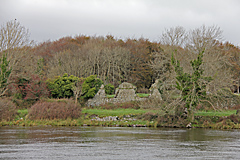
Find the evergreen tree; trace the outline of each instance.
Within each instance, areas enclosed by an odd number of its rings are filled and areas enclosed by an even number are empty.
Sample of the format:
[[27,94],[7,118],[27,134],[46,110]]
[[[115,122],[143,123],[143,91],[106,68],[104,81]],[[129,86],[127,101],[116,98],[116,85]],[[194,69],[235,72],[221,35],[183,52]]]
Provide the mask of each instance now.
[[83,83],[82,86],[82,94],[85,99],[93,98],[100,88],[103,83],[104,82],[100,79],[96,77],[98,76],[94,75],[90,75],[92,76],[87,77]]
[[186,73],[184,72],[182,67],[180,66],[180,62],[174,58],[174,55],[172,54],[171,62],[174,67],[176,74],[176,83],[175,87],[181,92],[181,97],[183,102],[185,102],[185,106],[188,110],[189,113],[191,117],[189,118],[193,119],[193,111],[198,104],[202,102],[200,101],[206,98],[206,88],[207,84],[213,79],[210,77],[204,77],[203,74],[204,70],[201,67],[203,60],[202,61],[204,51],[199,53],[197,59],[190,61],[193,70],[192,74]]
[[0,96],[3,96],[4,95],[6,90],[7,90],[8,80],[9,77],[11,73],[12,69],[10,68],[9,67],[9,62],[11,61],[7,61],[7,57],[4,53],[2,56],[2,58],[0,58]]
[[73,87],[75,83],[76,82],[80,79],[79,78],[72,75],[70,76],[66,73],[61,77],[59,76],[54,79],[50,79],[47,81],[48,87],[49,88],[51,92],[51,96],[54,98],[69,98],[74,96]]

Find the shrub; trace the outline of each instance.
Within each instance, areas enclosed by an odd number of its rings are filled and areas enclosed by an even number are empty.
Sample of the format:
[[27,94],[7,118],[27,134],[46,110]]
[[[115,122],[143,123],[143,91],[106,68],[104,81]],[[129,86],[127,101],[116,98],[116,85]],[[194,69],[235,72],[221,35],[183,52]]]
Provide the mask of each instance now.
[[169,127],[180,128],[178,127],[182,128],[183,127],[184,129],[189,122],[188,121],[188,120],[174,115],[166,114],[162,116],[158,116],[157,121],[157,125],[163,127]]
[[59,76],[53,79],[51,79],[47,80],[48,88],[50,89],[51,93],[51,97],[54,98],[69,98],[74,96],[73,87],[75,83],[79,80],[79,78],[72,75],[70,76],[66,73],[61,77]]
[[14,100],[17,105],[21,107],[22,106],[26,106],[23,108],[25,108],[30,105],[31,105],[35,102],[41,98],[44,98],[49,96],[49,91],[45,82],[46,81],[42,79],[37,75],[31,75],[31,77],[17,77],[12,85],[9,87],[12,93],[13,95],[14,93]]
[[233,115],[228,116],[229,119],[236,124],[240,122],[240,118],[239,120],[240,117],[237,115],[231,114]]
[[150,121],[156,120],[156,119],[160,116],[156,113],[146,112],[148,113],[145,113],[139,117],[142,119]]
[[7,99],[0,99],[0,120],[6,120],[10,121],[10,120],[14,119],[17,113],[17,110],[15,105],[11,100]]
[[97,78],[97,76],[95,75],[90,75],[92,76],[87,77],[83,83],[82,86],[82,94],[85,99],[93,98],[100,88],[103,83],[101,79]]
[[143,109],[155,108],[159,109],[163,109],[165,105],[164,103],[165,102],[160,99],[154,99],[156,98],[152,99],[148,99],[144,101],[142,101],[139,103],[139,107]]
[[46,119],[50,120],[57,119],[65,119],[72,118],[70,119],[79,118],[80,116],[81,110],[79,106],[77,105],[72,101],[68,100],[69,101],[58,101],[52,102],[40,101],[34,104],[31,108],[29,114],[29,118],[33,120],[40,119]]
[[110,84],[108,84],[104,86],[105,90],[105,93],[109,95],[110,95],[114,94],[115,90],[114,86],[113,85],[109,83]]
[[230,109],[240,110],[240,105],[238,104],[239,105],[235,105]]

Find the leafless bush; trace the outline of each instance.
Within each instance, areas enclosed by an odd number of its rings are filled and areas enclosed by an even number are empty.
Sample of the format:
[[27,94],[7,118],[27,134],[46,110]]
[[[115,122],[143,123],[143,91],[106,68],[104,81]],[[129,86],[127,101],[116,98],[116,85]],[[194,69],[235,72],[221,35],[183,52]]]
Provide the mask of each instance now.
[[146,109],[153,108],[159,108],[157,109],[161,108],[162,110],[164,103],[163,105],[164,102],[160,99],[148,99],[145,101],[143,101],[139,103],[140,108]]
[[13,119],[15,116],[17,112],[16,107],[16,106],[11,100],[7,99],[0,99],[0,120],[9,120],[9,121]]
[[79,118],[80,116],[81,111],[80,106],[76,105],[74,102],[68,101],[62,101],[56,102],[58,101],[52,102],[39,101],[32,106],[29,113],[29,118],[33,120],[34,119],[50,119],[48,120],[57,119],[65,119],[69,118],[73,119],[75,118]]

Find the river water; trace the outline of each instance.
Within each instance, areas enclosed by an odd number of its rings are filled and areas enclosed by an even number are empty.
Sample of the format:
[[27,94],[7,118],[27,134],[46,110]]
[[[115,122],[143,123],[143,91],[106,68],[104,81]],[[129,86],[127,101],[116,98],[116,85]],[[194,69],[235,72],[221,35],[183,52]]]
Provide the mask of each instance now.
[[8,160],[12,159],[25,160],[70,160],[89,159],[91,160],[124,159],[128,160],[133,159],[137,160],[142,159],[154,160],[155,159],[240,159],[240,130],[222,130],[200,129],[181,129],[149,128],[105,127],[0,127],[0,159]]

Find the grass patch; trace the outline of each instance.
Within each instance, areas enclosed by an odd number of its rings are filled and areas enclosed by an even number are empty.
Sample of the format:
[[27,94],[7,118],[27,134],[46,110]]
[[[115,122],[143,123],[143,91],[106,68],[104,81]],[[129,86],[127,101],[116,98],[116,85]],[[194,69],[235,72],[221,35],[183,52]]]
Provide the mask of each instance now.
[[86,109],[82,109],[82,113],[85,114],[87,114],[91,115],[93,114],[97,115],[101,117],[110,116],[115,116],[132,115],[137,115],[149,112],[156,113],[162,113],[162,111],[158,110],[151,110],[135,109],[117,109],[113,110],[101,109],[88,109],[84,108]]
[[17,115],[15,119],[20,119],[21,118],[25,119],[25,118],[28,113],[28,109],[22,109],[17,111]]
[[114,95],[106,95],[108,99],[109,98],[114,98],[116,96]]
[[[179,119],[173,115],[167,114],[163,111],[159,109],[137,109],[129,108],[125,109],[121,108],[113,109],[108,109],[92,108],[94,109],[87,108],[83,108],[82,111],[81,117],[72,119],[73,118],[61,119],[52,119],[32,120],[25,117],[29,114],[27,109],[19,110],[17,111],[17,115],[15,120],[9,121],[6,120],[0,121],[0,126],[7,126],[5,125],[14,126],[14,125],[21,126],[45,126],[49,125],[54,126],[80,126],[84,125],[91,126],[118,126],[127,127],[134,126],[139,127],[143,126],[154,127],[185,127],[186,123],[184,119]],[[240,128],[240,121],[239,116],[235,115],[237,110],[231,110],[215,111],[211,110],[209,111],[197,111],[195,114],[195,121],[191,123],[193,127],[223,129]],[[118,116],[120,120],[114,121],[101,121],[91,120],[91,115],[98,115],[100,118],[110,116]]]
[[148,98],[150,94],[142,93],[137,93],[137,96],[141,98]]
[[193,115],[198,116],[220,116],[218,117],[225,116],[229,116],[233,114],[236,114],[236,110],[225,110],[223,111],[198,111]]
[[21,109],[16,112],[20,115],[24,115],[28,114],[28,109]]

